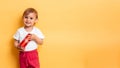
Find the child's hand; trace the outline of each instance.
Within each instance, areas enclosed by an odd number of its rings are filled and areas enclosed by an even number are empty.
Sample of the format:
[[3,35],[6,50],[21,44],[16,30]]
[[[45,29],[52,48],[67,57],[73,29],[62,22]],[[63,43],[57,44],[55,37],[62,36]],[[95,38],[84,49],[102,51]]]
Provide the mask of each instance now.
[[36,43],[41,45],[43,42],[43,40],[39,38],[39,37],[34,34],[31,35],[31,40],[35,41]]
[[17,49],[20,51],[24,51],[24,48],[20,46],[17,46]]
[[30,40],[32,40],[31,36],[32,38],[32,34],[31,34],[29,35],[28,35],[27,39]]
[[31,34],[30,40],[34,40],[35,41],[37,36],[35,34]]

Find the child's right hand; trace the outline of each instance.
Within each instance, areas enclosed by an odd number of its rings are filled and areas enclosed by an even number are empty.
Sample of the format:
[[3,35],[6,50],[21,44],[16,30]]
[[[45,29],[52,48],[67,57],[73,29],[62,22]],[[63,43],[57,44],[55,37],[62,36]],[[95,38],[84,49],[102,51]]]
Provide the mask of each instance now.
[[17,46],[17,49],[20,51],[24,51],[24,48],[20,46]]

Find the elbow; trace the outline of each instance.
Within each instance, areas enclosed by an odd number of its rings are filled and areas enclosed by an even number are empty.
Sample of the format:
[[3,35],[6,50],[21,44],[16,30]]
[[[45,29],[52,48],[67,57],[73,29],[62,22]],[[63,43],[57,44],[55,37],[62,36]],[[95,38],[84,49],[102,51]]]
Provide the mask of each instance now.
[[39,45],[43,45],[43,40],[41,40],[39,41],[38,42]]
[[39,45],[43,45],[43,43],[39,43]]
[[42,42],[38,42],[39,45],[42,45],[44,43]]

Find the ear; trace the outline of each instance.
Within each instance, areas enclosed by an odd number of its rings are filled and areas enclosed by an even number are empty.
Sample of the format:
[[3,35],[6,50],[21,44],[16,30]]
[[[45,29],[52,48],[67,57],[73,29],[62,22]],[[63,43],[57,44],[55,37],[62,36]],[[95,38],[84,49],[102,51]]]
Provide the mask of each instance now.
[[38,19],[36,19],[35,22],[38,22]]

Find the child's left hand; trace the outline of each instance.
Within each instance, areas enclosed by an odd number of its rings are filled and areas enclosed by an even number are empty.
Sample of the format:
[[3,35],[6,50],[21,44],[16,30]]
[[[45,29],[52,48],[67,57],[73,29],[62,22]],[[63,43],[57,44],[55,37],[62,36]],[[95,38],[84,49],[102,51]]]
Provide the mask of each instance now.
[[43,40],[38,37],[34,34],[31,34],[30,40],[32,40],[39,44],[42,44],[43,42]]
[[37,40],[36,39],[37,36],[35,34],[31,34],[31,38],[29,39],[33,40]]

